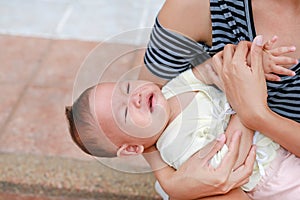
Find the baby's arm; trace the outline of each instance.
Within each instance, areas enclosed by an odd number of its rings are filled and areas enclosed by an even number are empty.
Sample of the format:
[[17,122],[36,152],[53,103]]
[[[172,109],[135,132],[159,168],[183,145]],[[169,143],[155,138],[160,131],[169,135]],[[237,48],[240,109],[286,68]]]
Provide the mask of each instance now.
[[226,143],[228,146],[228,143],[231,139],[234,132],[238,130],[241,131],[242,134],[241,135],[240,148],[237,160],[235,166],[234,164],[234,169],[235,169],[242,165],[245,161],[251,148],[253,143],[253,139],[254,131],[244,126],[241,122],[238,116],[239,115],[234,114],[236,115],[232,115],[226,130],[225,133],[227,139]]
[[212,59],[210,58],[203,63],[193,68],[192,69],[193,72],[196,78],[205,84],[210,85],[215,85],[220,89],[223,91],[223,85],[218,75],[213,68]]
[[[240,142],[239,147],[238,157],[235,163],[233,170],[235,170],[242,165],[249,154],[252,144],[254,131],[251,130],[244,126],[240,121],[237,115],[233,115],[231,118],[228,126],[225,133],[227,139],[226,144],[229,145],[228,141],[230,141],[232,137],[234,132],[238,130],[241,131],[241,138]],[[250,200],[249,196],[240,188],[236,188],[223,195],[212,196],[203,198],[199,199],[201,200]]]

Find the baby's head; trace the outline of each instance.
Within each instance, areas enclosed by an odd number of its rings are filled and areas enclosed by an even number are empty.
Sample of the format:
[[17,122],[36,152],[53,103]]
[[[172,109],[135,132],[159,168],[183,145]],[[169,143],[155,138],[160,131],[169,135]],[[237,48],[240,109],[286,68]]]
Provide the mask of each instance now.
[[133,155],[141,154],[144,150],[154,145],[161,134],[168,124],[170,117],[170,109],[167,101],[164,97],[159,87],[154,83],[143,81],[132,80],[128,81],[101,83],[85,90],[75,102],[72,107],[66,108],[66,113],[69,123],[69,128],[73,141],[85,152],[92,155],[100,157],[109,157]]

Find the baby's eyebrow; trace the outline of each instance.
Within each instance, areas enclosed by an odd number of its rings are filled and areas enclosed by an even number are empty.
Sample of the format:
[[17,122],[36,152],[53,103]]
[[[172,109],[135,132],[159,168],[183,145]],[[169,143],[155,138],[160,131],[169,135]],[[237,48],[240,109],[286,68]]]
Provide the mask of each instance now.
[[126,123],[127,115],[128,111],[128,107],[126,107],[125,112],[125,125]]
[[127,86],[127,94],[129,94],[130,89],[130,85],[128,81]]

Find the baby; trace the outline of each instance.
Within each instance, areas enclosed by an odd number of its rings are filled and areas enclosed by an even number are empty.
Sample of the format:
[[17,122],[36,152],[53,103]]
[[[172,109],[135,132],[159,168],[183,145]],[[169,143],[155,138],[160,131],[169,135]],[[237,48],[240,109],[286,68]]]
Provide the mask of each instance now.
[[[197,69],[193,68],[184,72],[161,88],[154,83],[138,80],[131,80],[119,82],[111,82],[101,83],[88,89],[74,102],[73,106],[65,109],[70,126],[70,132],[75,143],[86,153],[100,157],[128,156],[141,154],[148,148],[156,145],[164,161],[169,165],[177,169],[192,155],[224,132],[233,113],[223,92],[212,85],[207,85],[207,81],[197,73]],[[267,168],[277,156],[280,146],[256,131],[254,141],[257,146],[257,159],[249,182],[241,188],[246,191],[252,191],[266,173]],[[222,149],[211,159],[211,166],[217,167],[228,150],[225,144]]]

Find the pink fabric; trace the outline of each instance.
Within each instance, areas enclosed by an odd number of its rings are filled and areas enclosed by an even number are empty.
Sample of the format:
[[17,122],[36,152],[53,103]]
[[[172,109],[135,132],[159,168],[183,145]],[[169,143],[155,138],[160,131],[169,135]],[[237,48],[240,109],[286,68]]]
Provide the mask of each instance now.
[[282,148],[277,151],[277,156],[270,166],[266,171],[266,175],[262,177],[262,178],[258,185],[250,192],[248,194],[252,199],[257,200],[293,200],[300,199],[300,158],[299,158],[292,154]]

